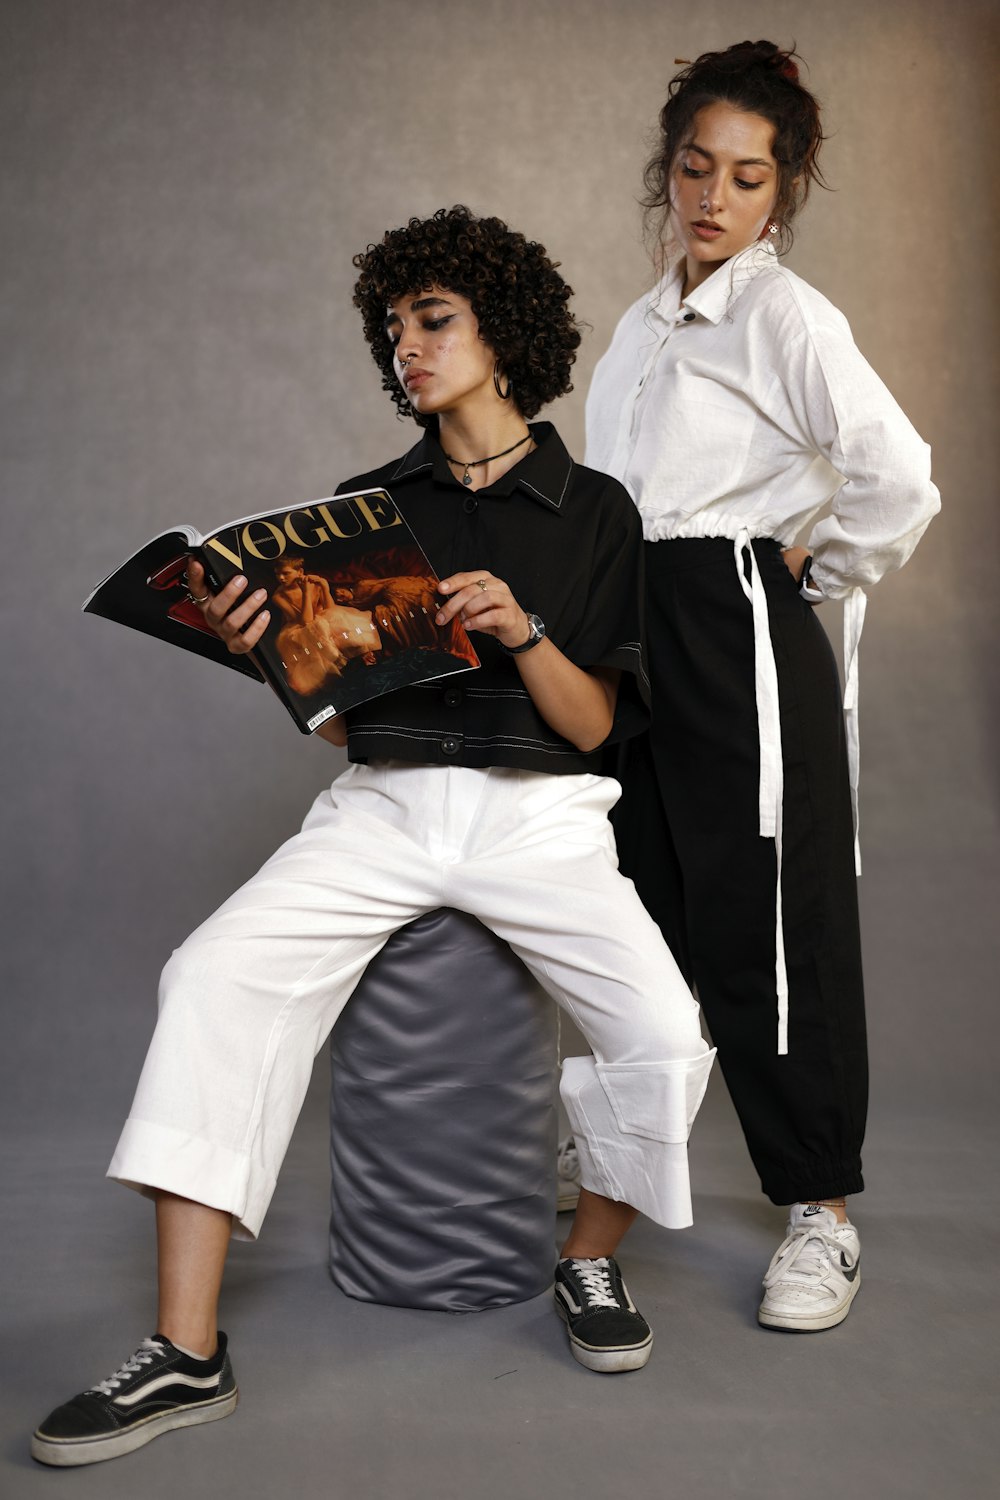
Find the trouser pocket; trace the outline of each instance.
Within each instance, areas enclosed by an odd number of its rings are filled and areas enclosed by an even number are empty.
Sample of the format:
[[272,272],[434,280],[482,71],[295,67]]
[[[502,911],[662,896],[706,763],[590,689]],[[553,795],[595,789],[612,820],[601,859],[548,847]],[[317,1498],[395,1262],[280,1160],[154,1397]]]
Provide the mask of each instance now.
[[665,1143],[679,1144],[687,1141],[692,1124],[704,1097],[715,1053],[712,1049],[695,1058],[651,1064],[596,1064],[596,1072],[621,1132]]

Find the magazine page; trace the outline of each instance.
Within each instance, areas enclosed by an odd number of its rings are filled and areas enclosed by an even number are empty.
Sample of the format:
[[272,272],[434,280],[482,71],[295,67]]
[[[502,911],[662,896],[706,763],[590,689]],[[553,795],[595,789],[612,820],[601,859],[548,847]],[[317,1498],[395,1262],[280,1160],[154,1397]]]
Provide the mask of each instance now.
[[200,610],[190,602],[184,575],[190,555],[201,540],[200,534],[190,527],[178,526],[150,540],[97,586],[83,603],[83,610],[154,636],[250,676],[259,682],[266,679],[250,657],[232,655],[222,640],[206,622]]
[[248,579],[248,589],[265,588],[271,619],[252,657],[278,689],[298,723],[307,733],[354,705],[414,683],[476,668],[480,663],[462,624],[436,625],[438,579],[399,509],[385,491],[367,491],[339,496],[220,529],[206,539],[200,551],[216,587],[240,573]]
[[[150,541],[109,576],[84,602],[84,610],[155,636],[270,684],[305,734],[356,704],[406,685],[477,668],[480,662],[464,628],[458,621],[436,627],[438,579],[403,516],[386,491],[362,491],[230,522],[203,537],[190,526],[177,526]],[[248,591],[264,588],[271,619],[257,647],[251,654],[233,655],[190,600],[184,574],[191,553],[203,560],[215,590],[240,573],[248,579]]]

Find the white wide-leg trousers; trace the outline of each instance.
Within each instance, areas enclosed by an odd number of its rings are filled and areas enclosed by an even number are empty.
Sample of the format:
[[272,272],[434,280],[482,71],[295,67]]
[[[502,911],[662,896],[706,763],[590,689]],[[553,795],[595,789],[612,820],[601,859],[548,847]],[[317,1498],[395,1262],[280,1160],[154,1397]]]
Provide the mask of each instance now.
[[365,968],[394,932],[424,912],[443,906],[469,912],[502,937],[586,1036],[594,1057],[566,1060],[561,1091],[576,1136],[586,1188],[632,1205],[669,1228],[691,1223],[686,1141],[714,1059],[700,1033],[697,1008],[661,936],[618,866],[608,814],[621,788],[603,777],[385,762],[349,769],[317,798],[301,829],[171,956],[162,976],[158,1020],[134,1102],[107,1175],[141,1190],[162,1189],[233,1213],[235,1234],[250,1239],[259,1232],[318,1053]]

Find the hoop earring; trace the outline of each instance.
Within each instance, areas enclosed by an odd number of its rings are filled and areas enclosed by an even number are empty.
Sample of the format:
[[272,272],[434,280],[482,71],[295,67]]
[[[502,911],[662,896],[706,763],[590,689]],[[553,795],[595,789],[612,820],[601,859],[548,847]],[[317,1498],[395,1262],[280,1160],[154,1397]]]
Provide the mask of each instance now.
[[493,380],[496,392],[499,398],[504,401],[508,400],[511,396],[513,385],[512,381],[508,376],[506,390],[501,388],[500,379],[500,371],[499,362],[494,365]]

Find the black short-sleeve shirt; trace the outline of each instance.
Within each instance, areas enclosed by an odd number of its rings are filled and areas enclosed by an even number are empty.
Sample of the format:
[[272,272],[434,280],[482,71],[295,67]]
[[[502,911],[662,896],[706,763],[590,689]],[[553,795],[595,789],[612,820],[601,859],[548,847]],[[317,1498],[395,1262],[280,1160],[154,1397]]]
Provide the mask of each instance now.
[[[343,483],[337,492],[372,487],[387,488],[439,576],[481,568],[506,582],[522,608],[543,618],[549,638],[580,668],[609,667],[622,671],[610,744],[640,732],[648,722],[648,686],[642,649],[642,527],[631,499],[617,480],[574,463],[551,423],[536,423],[531,428],[537,447],[491,486],[472,492],[452,474],[438,441],[429,431],[403,458]],[[504,653],[495,639],[477,631],[471,636],[483,665],[465,674],[403,689],[354,707],[345,717],[350,761],[394,758],[474,767],[507,766],[560,774],[601,771],[602,751],[582,752],[545,724],[523,685],[514,657]]]

